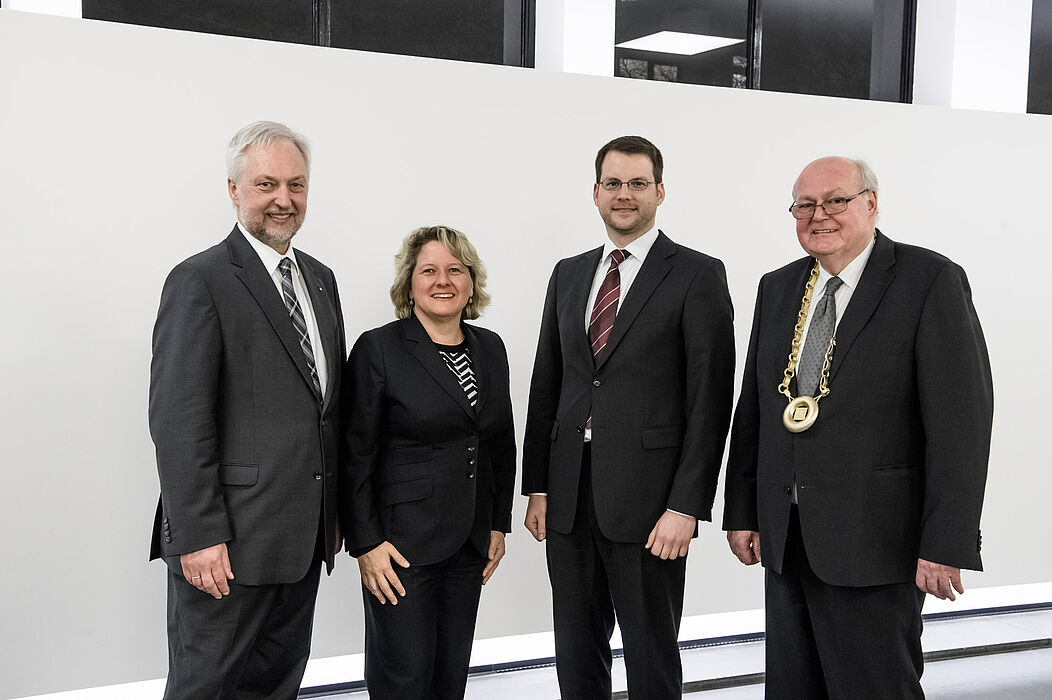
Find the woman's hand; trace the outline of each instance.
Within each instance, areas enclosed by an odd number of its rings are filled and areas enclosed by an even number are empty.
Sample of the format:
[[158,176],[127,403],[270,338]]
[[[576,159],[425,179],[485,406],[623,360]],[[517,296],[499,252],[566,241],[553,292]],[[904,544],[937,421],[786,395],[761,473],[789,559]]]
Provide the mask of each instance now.
[[488,553],[488,560],[483,571],[482,585],[485,585],[497,568],[505,553],[505,536],[503,532],[495,531],[491,531],[490,536],[490,543]]
[[398,595],[403,597],[407,594],[392,565],[392,560],[405,569],[411,565],[390,542],[386,541],[369,551],[359,556],[358,561],[363,584],[383,605],[389,600],[393,606],[398,604]]

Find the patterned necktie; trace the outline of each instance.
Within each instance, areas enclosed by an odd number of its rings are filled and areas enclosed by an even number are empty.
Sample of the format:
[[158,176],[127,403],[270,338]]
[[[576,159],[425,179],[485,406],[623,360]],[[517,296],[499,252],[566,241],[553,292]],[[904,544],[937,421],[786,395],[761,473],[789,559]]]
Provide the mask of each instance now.
[[807,334],[807,338],[799,363],[799,370],[796,375],[800,395],[813,395],[819,383],[821,369],[836,325],[836,307],[834,294],[844,282],[838,277],[832,277],[827,281],[823,296],[815,306]]
[[291,261],[287,258],[282,258],[279,264],[279,268],[282,274],[282,280],[281,285],[284,301],[290,315],[294,329],[299,339],[300,346],[305,356],[316,394],[320,398],[322,393],[314,356],[305,320],[293,286]]
[[606,347],[617,313],[621,284],[619,266],[626,258],[629,253],[620,249],[614,249],[611,253],[611,263],[606,275],[599,288],[589,320],[588,332],[593,356],[597,360],[602,350]]

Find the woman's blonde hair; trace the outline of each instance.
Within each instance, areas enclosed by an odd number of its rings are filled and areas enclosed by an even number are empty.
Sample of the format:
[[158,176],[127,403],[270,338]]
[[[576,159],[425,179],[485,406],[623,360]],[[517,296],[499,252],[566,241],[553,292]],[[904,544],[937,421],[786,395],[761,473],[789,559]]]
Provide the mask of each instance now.
[[413,303],[410,297],[412,286],[412,277],[420,250],[430,241],[438,241],[469,270],[473,285],[473,293],[462,313],[463,319],[470,320],[477,319],[490,301],[490,295],[485,291],[486,273],[476,250],[464,234],[450,227],[438,225],[414,229],[403,241],[401,249],[395,257],[395,278],[390,290],[390,297],[395,309],[396,318],[404,319],[411,316]]

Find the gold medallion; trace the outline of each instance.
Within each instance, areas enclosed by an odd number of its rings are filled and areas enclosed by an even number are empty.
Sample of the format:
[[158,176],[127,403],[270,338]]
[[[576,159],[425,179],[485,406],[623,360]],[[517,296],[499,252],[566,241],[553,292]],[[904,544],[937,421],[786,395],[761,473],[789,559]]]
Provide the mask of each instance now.
[[819,276],[819,264],[816,259],[806,286],[794,331],[788,363],[777,390],[787,398],[789,402],[783,413],[783,424],[791,433],[798,433],[808,430],[815,422],[818,415],[818,401],[829,394],[829,373],[836,342],[834,333],[830,340],[820,372],[817,397],[807,396],[793,397],[790,391],[790,384],[795,375],[800,354],[802,338],[806,321],[811,304],[813,291]]
[[783,424],[789,432],[797,433],[805,431],[815,423],[819,410],[817,401],[812,396],[799,396],[788,403],[783,413]]

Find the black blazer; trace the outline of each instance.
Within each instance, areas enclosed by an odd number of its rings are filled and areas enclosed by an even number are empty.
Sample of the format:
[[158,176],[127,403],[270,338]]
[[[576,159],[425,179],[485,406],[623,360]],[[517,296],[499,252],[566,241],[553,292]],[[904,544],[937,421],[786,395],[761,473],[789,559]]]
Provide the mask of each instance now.
[[478,386],[476,407],[471,406],[464,392],[419,321],[413,316],[361,334],[347,361],[346,422],[342,463],[341,514],[349,552],[356,554],[389,540],[412,565],[426,565],[447,559],[469,540],[484,557],[488,551],[490,530],[510,532],[516,454],[506,351],[500,336],[483,328],[462,323]]
[[643,543],[666,508],[709,521],[730,418],[734,363],[733,313],[723,264],[719,260],[674,243],[660,231],[626,298],[622,299],[608,345],[596,366],[585,329],[587,297],[602,254],[602,247],[558,262],[552,275],[545,302],[532,380],[523,455],[522,493],[547,493],[547,528],[569,534],[575,518],[586,419],[592,415],[592,487],[598,524],[604,535],[614,541]]
[[181,572],[178,556],[226,541],[236,581],[248,585],[296,582],[306,574],[314,556],[320,523],[324,524],[327,564],[331,570],[336,542],[337,453],[341,378],[345,351],[343,321],[335,278],[329,269],[297,248],[296,255],[314,309],[327,364],[328,384],[323,405],[315,395],[304,356],[282,298],[255,251],[236,226],[225,241],[177,265],[164,284],[153,339],[149,409],[150,429],[156,448],[161,495],[153,531],[151,558],[166,557],[173,572]]
[[787,399],[776,391],[786,366],[803,289],[815,259],[807,257],[766,275],[760,281],[741,395],[735,415],[727,473],[724,529],[760,531],[763,565],[781,572],[790,505],[788,490],[796,473],[801,529],[811,567],[822,580],[833,585],[868,586],[915,580],[917,557],[960,568],[980,569],[979,524],[987,469],[993,409],[992,381],[987,350],[964,270],[946,258],[928,250],[891,241],[878,231],[875,247],[839,325],[827,396],[820,401],[817,422],[807,431],[792,435],[781,423]]

